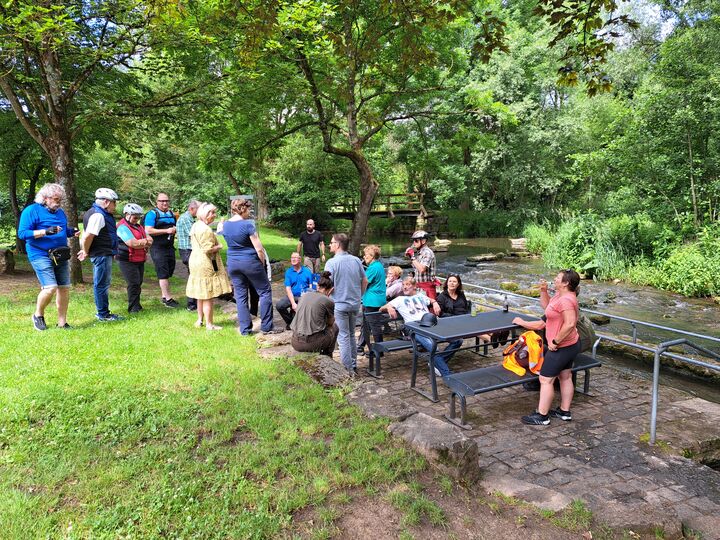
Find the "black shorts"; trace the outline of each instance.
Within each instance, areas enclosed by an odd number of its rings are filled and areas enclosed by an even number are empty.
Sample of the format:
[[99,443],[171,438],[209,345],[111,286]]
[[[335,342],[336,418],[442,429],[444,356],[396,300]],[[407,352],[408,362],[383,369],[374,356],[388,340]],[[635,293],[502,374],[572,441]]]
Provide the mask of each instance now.
[[175,255],[175,251],[172,247],[168,249],[164,248],[153,250],[151,247],[151,255],[158,279],[168,279],[173,276],[176,262]]
[[581,351],[581,344],[579,339],[575,344],[557,349],[556,351],[551,351],[546,348],[544,352],[544,360],[540,371],[540,375],[546,377],[554,377],[558,376],[560,372],[567,369],[571,369],[574,359]]

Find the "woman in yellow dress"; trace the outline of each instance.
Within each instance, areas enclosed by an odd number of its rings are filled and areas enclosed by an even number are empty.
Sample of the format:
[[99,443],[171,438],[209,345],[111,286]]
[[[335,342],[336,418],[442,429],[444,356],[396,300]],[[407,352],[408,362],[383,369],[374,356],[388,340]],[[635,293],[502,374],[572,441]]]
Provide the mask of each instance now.
[[231,292],[231,286],[228,278],[219,252],[222,248],[209,224],[215,220],[217,208],[209,203],[202,203],[197,210],[197,220],[193,225],[190,231],[192,250],[189,260],[189,277],[186,289],[186,296],[198,299],[197,319],[195,326],[200,328],[203,324],[203,318],[207,330],[219,330],[223,327],[213,325],[213,310],[214,298]]

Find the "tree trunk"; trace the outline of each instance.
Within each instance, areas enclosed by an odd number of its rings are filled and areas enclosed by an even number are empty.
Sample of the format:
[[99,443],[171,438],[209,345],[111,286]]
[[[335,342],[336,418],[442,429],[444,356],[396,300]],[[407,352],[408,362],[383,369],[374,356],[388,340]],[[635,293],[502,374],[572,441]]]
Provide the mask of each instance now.
[[689,164],[690,184],[692,200],[694,221],[695,228],[699,226],[699,218],[697,202],[697,198],[694,175],[693,171],[694,167],[693,158],[692,144],[689,131],[686,133],[687,137],[689,158]]
[[[74,173],[74,164],[70,133],[65,133],[55,133],[48,137],[46,144],[54,175],[55,182],[63,186],[66,193],[66,197],[63,203],[63,209],[66,214],[69,226],[78,228],[78,207]],[[70,242],[72,256],[71,261],[71,281],[75,284],[83,282],[81,262],[76,258],[80,247],[78,239],[73,237]]]
[[370,165],[364,156],[358,152],[352,152],[352,155],[346,156],[352,160],[358,171],[360,188],[360,200],[358,210],[353,219],[350,234],[350,240],[348,250],[352,255],[357,255],[366,236],[367,228],[374,199],[379,187],[378,183],[374,178]]
[[[463,146],[463,164],[469,171],[472,161],[472,157],[471,150],[469,146]],[[464,211],[470,211],[470,198],[468,193],[466,192],[459,204],[459,210]]]

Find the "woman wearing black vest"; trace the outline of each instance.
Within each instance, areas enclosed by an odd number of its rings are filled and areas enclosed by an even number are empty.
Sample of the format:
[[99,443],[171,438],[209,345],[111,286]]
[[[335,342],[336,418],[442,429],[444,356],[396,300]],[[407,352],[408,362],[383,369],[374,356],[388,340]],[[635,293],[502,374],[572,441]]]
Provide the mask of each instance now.
[[124,278],[127,283],[128,313],[137,313],[143,309],[140,303],[140,297],[144,274],[144,266],[147,256],[147,252],[153,241],[151,237],[146,234],[145,229],[140,223],[144,211],[138,204],[130,203],[123,208],[123,219],[118,223],[117,232],[119,239],[117,261]]

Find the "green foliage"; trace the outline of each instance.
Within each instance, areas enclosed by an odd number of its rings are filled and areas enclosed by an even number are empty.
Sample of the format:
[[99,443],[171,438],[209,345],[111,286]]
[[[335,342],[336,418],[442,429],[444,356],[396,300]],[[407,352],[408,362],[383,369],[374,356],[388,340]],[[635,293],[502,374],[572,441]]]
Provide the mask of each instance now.
[[534,223],[531,223],[523,228],[522,236],[526,239],[526,246],[529,252],[536,254],[541,254],[547,251],[552,241],[552,232],[545,226]]
[[449,210],[444,213],[448,216],[448,228],[451,234],[458,237],[490,237],[515,236],[521,232],[524,217],[520,212],[487,210],[472,212],[456,210]]

